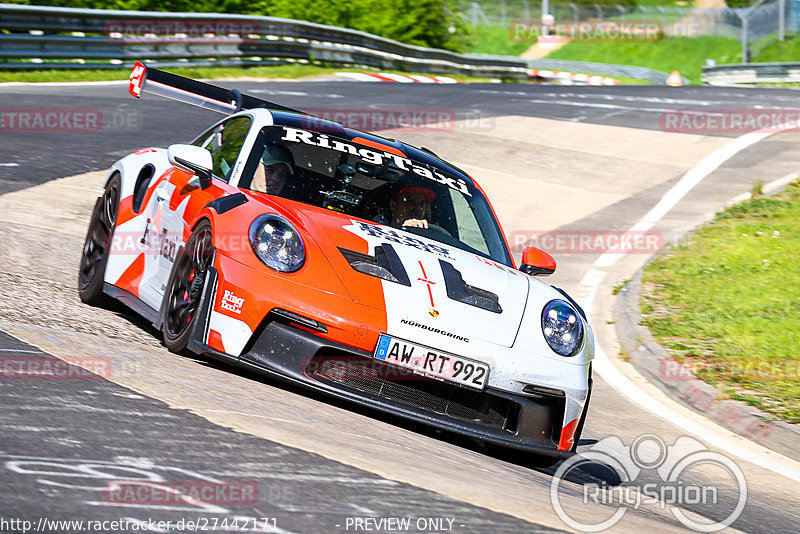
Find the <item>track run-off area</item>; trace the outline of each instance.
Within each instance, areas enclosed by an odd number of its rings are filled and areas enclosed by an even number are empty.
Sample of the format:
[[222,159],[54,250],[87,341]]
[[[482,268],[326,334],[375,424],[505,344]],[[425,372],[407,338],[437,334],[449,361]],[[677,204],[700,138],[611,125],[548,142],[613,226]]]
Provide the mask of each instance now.
[[[691,532],[686,524],[712,524],[739,510],[729,532],[777,533],[797,532],[800,465],[726,430],[671,401],[618,357],[613,288],[634,275],[657,250],[648,243],[625,254],[608,255],[594,246],[576,246],[572,237],[636,230],[656,236],[658,247],[677,241],[732,200],[750,191],[756,179],[767,183],[800,170],[799,134],[789,131],[763,133],[671,131],[663,118],[674,110],[796,110],[797,93],[792,90],[636,87],[574,87],[480,84],[435,85],[349,82],[329,80],[296,82],[220,81],[214,83],[299,109],[338,112],[368,118],[363,127],[429,149],[471,174],[488,193],[513,248],[545,233],[564,237],[550,248],[559,268],[547,281],[570,292],[589,312],[599,347],[589,416],[578,450],[588,460],[555,485],[556,467],[533,468],[526,458],[416,426],[209,361],[169,354],[150,325],[122,308],[107,311],[82,305],[76,292],[77,266],[92,207],[101,191],[106,167],[135,149],[188,141],[219,118],[218,114],[151,96],[133,100],[122,83],[0,86],[0,147],[0,356],[108,361],[109,367],[79,380],[0,380],[0,520],[123,520],[154,532],[186,531],[177,521],[218,521],[239,519],[239,531],[288,532],[383,532],[404,530],[410,532],[581,532],[580,524],[600,524],[618,512],[617,504],[587,497],[586,487],[615,481],[596,453],[601,443],[612,457],[630,456],[633,443],[664,444],[675,462],[699,447],[710,457],[727,459],[747,484],[712,463],[694,466],[683,479],[686,485],[717,489],[713,502],[649,502],[642,488],[665,480],[655,467],[638,471],[624,514],[609,532]],[[109,497],[107,484],[119,480],[165,483],[227,482],[258,489],[256,499],[233,503],[183,500],[160,503],[122,502]],[[8,127],[9,114],[66,110],[99,118],[99,127]],[[398,129],[396,118],[403,110],[438,119]],[[655,465],[659,451],[644,447],[634,463]],[[1,532],[22,532],[0,522]]]

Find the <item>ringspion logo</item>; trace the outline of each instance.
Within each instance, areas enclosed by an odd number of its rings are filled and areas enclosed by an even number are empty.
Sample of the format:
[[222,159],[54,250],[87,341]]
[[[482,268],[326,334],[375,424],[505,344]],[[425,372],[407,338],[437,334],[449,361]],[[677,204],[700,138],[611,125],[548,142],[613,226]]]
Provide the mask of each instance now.
[[[744,474],[737,464],[723,454],[710,450],[697,440],[689,436],[680,436],[671,446],[655,434],[639,435],[629,446],[616,436],[609,436],[562,463],[553,475],[550,494],[551,503],[560,519],[571,528],[581,533],[597,533],[613,528],[630,509],[639,510],[643,505],[656,506],[669,511],[682,525],[699,532],[717,532],[731,525],[741,515],[747,500],[748,490]],[[587,520],[580,506],[575,510],[561,502],[562,495],[571,493],[561,491],[560,485],[571,478],[571,472],[590,464],[601,465],[613,471],[619,479],[618,483],[586,483],[582,485],[583,505],[601,504],[608,513]],[[693,514],[689,516],[684,510],[685,505],[712,505],[721,519],[702,521]],[[713,479],[706,476],[708,472],[713,472]]]

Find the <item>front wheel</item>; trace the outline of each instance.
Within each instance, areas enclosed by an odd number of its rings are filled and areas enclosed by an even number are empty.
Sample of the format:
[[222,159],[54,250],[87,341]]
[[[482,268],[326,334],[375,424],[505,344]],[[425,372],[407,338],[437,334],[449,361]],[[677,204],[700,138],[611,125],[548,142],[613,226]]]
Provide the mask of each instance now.
[[185,351],[190,340],[207,274],[207,270],[213,263],[214,253],[211,224],[204,220],[195,228],[186,245],[178,253],[167,284],[164,296],[165,302],[163,322],[163,340],[165,345],[171,352],[180,353]]
[[102,196],[96,204],[90,222],[82,254],[79,268],[78,287],[80,298],[85,303],[96,306],[104,304],[106,299],[103,293],[104,274],[109,257],[114,230],[119,209],[120,191],[120,180],[119,175],[114,175],[109,182]]

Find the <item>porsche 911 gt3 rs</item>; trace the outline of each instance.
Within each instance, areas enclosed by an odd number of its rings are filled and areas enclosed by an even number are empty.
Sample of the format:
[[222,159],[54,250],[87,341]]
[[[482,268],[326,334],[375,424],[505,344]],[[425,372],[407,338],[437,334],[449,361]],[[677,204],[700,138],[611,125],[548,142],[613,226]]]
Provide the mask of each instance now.
[[379,410],[497,445],[528,451],[554,460],[574,452],[587,411],[595,340],[583,311],[566,293],[536,278],[554,272],[556,262],[540,249],[526,248],[518,269],[487,196],[470,176],[425,150],[225,89],[136,64],[128,91],[137,98],[147,91],[225,113],[225,117],[189,143],[139,150],[113,164],[93,212],[80,264],[79,293],[85,303],[100,304],[113,297],[154,323],[169,350],[200,354],[258,371]]

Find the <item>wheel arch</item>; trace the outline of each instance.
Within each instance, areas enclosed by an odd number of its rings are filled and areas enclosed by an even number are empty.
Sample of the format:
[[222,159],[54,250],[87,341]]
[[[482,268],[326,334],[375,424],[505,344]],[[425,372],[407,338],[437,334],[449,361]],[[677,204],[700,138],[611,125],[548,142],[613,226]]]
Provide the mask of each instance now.
[[[204,222],[208,222],[211,227],[212,237],[212,243],[216,248],[216,226],[214,218],[214,211],[207,208],[200,211],[190,224],[187,224],[188,234],[189,236],[194,233],[199,226]],[[188,235],[187,237],[187,243],[188,241]]]
[[[134,195],[138,185],[146,189],[159,177],[170,167],[165,149],[144,149],[128,155],[118,160],[108,169],[103,185],[104,189],[114,174],[119,174],[121,182],[121,197],[125,198]],[[148,164],[152,169],[149,178],[142,184],[139,179],[143,171],[148,168]]]

